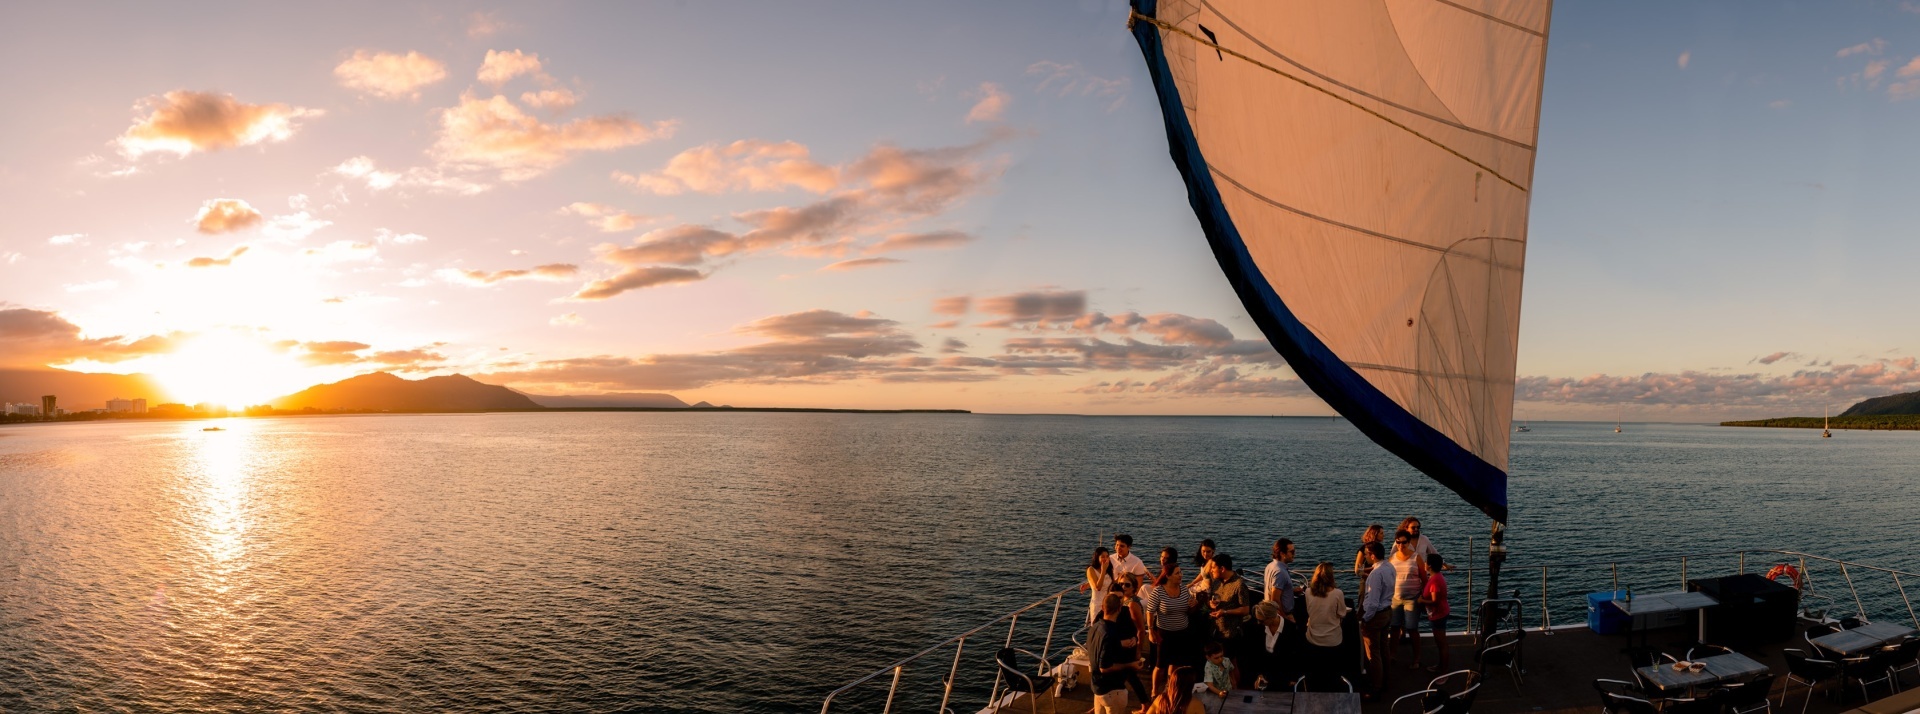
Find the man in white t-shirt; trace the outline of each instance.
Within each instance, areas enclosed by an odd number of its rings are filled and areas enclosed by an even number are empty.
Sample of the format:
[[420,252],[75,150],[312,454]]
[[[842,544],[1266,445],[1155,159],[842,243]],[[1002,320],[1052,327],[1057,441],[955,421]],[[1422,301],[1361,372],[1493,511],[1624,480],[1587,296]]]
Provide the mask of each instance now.
[[1148,570],[1141,559],[1131,553],[1132,540],[1129,534],[1115,534],[1113,553],[1110,559],[1114,577],[1116,581],[1122,576],[1129,573],[1135,574],[1140,583],[1150,582]]

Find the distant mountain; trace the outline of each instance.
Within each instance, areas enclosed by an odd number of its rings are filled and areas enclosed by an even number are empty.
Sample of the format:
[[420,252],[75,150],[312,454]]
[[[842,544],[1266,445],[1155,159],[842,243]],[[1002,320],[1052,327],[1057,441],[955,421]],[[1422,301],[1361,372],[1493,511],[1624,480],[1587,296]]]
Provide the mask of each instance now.
[[406,412],[443,412],[501,410],[535,410],[543,408],[528,397],[502,386],[484,384],[463,375],[433,377],[408,381],[385,371],[358,376],[338,382],[316,386],[272,401],[271,405],[278,409],[360,410]]
[[606,393],[594,395],[538,395],[522,393],[539,406],[551,408],[687,408],[688,404],[670,394],[629,392],[627,393]]
[[1920,415],[1920,391],[1865,399],[1844,411],[1838,416],[1899,415]]
[[142,374],[127,375],[77,372],[54,369],[28,369],[0,368],[0,402],[38,403],[43,395],[57,396],[58,407],[73,411],[103,408],[108,399],[119,398],[132,399],[145,398],[151,406],[167,401],[170,396],[152,377]]

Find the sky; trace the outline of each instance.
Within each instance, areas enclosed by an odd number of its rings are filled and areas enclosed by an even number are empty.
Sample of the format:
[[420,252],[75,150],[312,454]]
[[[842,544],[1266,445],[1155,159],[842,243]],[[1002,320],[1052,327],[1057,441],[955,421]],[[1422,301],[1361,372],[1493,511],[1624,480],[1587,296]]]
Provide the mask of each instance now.
[[[191,9],[73,4],[0,10],[0,178],[0,365],[152,373],[179,399],[252,402],[360,373],[466,374],[533,393],[670,392],[691,403],[1132,414],[1330,414],[1266,345],[1222,276],[1192,215],[1122,2],[1032,3],[333,3],[298,7],[207,3]],[[1817,412],[1920,386],[1920,312],[1909,306],[1920,249],[1910,217],[1920,156],[1920,3],[1560,3],[1553,15],[1522,317],[1517,412],[1521,419],[1712,419]]]

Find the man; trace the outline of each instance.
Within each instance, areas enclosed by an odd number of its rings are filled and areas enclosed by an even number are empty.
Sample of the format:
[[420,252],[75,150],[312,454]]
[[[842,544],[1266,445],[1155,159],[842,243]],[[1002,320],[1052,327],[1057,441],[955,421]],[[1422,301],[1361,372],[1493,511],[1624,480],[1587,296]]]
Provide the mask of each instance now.
[[1132,648],[1125,644],[1134,637],[1134,631],[1119,624],[1119,615],[1125,608],[1121,594],[1109,593],[1103,605],[1101,619],[1089,635],[1087,647],[1091,655],[1092,685],[1094,696],[1093,714],[1125,714],[1129,712],[1127,679],[1136,677],[1139,666]]
[[1233,562],[1230,556],[1224,553],[1215,553],[1206,567],[1212,587],[1212,609],[1210,613],[1214,623],[1214,638],[1226,646],[1230,656],[1239,656],[1238,640],[1245,623],[1252,610],[1253,601],[1244,581],[1233,569]]
[[1272,559],[1264,572],[1265,599],[1276,603],[1280,607],[1282,616],[1298,623],[1298,617],[1294,614],[1295,598],[1296,594],[1293,587],[1289,567],[1296,557],[1294,544],[1288,539],[1280,538],[1272,545]]
[[1408,643],[1412,667],[1417,668],[1421,611],[1418,601],[1427,575],[1425,564],[1415,552],[1417,537],[1408,531],[1397,531],[1394,540],[1394,552],[1387,562],[1395,572],[1391,604],[1390,628],[1396,641],[1404,641]]
[[1392,602],[1395,591],[1396,570],[1386,559],[1384,549],[1378,542],[1369,542],[1363,550],[1363,558],[1372,569],[1367,578],[1362,604],[1362,642],[1366,652],[1369,680],[1372,690],[1367,696],[1369,700],[1385,691],[1385,674],[1390,662],[1390,648],[1387,641],[1392,611]]
[[1110,561],[1116,580],[1122,576],[1130,573],[1136,576],[1140,582],[1147,582],[1151,580],[1147,568],[1139,557],[1131,553],[1132,540],[1129,534],[1115,534],[1114,539],[1114,547]]

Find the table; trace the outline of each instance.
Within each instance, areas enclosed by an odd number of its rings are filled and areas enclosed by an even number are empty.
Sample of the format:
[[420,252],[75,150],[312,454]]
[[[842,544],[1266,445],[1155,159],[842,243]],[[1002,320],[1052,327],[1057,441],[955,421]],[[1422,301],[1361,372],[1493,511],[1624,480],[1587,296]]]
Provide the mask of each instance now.
[[1706,664],[1706,668],[1701,672],[1675,671],[1669,663],[1662,663],[1634,670],[1642,679],[1663,692],[1721,683],[1767,672],[1768,667],[1739,653],[1731,653],[1702,658],[1696,661]]
[[[1633,595],[1631,600],[1612,600],[1615,607],[1631,618],[1643,617],[1689,610],[1699,610],[1717,605],[1718,601],[1711,596],[1701,592],[1672,592]],[[1698,639],[1704,639],[1704,619],[1699,624]],[[1647,640],[1646,629],[1642,628],[1642,644],[1645,645]],[[1631,624],[1628,637],[1631,638]]]
[[1853,656],[1881,646],[1915,633],[1915,629],[1884,623],[1870,623],[1858,627],[1813,638],[1809,641],[1821,648],[1845,656]]
[[1293,692],[1287,691],[1266,692],[1250,690],[1231,690],[1216,714],[1362,714],[1362,697],[1356,693]]

